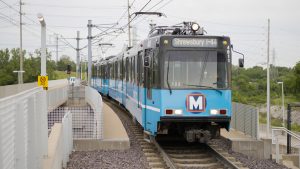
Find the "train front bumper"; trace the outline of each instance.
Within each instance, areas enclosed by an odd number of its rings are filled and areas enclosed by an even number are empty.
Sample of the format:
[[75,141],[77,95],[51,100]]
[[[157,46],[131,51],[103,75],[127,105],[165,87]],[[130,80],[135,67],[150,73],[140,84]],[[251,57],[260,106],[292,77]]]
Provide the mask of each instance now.
[[231,117],[227,116],[202,116],[194,117],[196,116],[191,117],[183,116],[161,116],[160,119],[161,122],[185,122],[183,123],[189,122],[193,123],[197,122],[202,123],[210,122],[221,123],[219,122],[226,123],[230,123],[230,121]]

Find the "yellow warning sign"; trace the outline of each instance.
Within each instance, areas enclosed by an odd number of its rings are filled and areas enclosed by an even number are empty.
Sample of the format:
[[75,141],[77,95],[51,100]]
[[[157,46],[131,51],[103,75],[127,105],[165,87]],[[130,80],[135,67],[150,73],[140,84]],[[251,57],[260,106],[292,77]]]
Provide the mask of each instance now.
[[44,88],[48,88],[48,76],[38,76],[38,86],[43,86]]

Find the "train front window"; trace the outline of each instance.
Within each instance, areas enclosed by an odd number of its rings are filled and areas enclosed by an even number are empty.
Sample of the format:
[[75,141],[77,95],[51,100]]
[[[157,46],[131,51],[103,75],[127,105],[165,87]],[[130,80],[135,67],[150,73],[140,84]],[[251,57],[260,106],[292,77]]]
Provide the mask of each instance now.
[[213,51],[169,51],[166,56],[164,66],[164,84],[165,88],[168,88],[168,84],[172,89],[181,88],[201,88],[205,89],[214,88],[220,88],[220,89],[229,87],[228,80],[227,65],[227,61],[226,54],[221,52]]

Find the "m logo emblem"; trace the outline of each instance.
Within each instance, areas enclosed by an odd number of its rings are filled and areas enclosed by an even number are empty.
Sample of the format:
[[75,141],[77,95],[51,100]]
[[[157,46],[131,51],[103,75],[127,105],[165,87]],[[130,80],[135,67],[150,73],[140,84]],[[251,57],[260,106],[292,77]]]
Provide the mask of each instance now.
[[205,99],[204,95],[200,94],[190,94],[189,96],[188,94],[186,101],[187,111],[192,112],[204,112],[205,110]]

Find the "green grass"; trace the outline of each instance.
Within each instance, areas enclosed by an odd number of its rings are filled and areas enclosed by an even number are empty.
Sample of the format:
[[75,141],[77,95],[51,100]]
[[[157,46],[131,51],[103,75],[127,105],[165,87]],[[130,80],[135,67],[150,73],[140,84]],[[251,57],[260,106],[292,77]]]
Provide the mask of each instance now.
[[[299,98],[298,100],[295,96],[286,96],[284,97],[285,101],[284,99],[285,105],[285,107],[287,107],[287,103],[299,102]],[[272,99],[272,103],[276,105],[282,105],[282,97],[281,96],[275,99]]]
[[70,75],[63,71],[55,71],[56,75],[57,75],[57,79],[65,79],[69,77],[70,76],[71,77],[75,77],[76,75],[76,73],[75,72],[71,72],[71,74]]
[[[275,127],[282,127],[282,119],[276,118],[271,118],[271,125]],[[264,113],[259,113],[259,122],[262,124],[266,124],[267,122],[266,114]],[[292,131],[295,131],[300,132],[300,125],[295,123],[292,123],[292,127],[291,125]],[[286,126],[286,121],[285,123],[285,128]]]
[[[275,118],[271,118],[271,124],[272,126],[281,127],[282,125],[282,119]],[[259,122],[263,124],[266,124],[267,123],[267,119],[266,116],[268,116],[264,113],[259,113]]]

